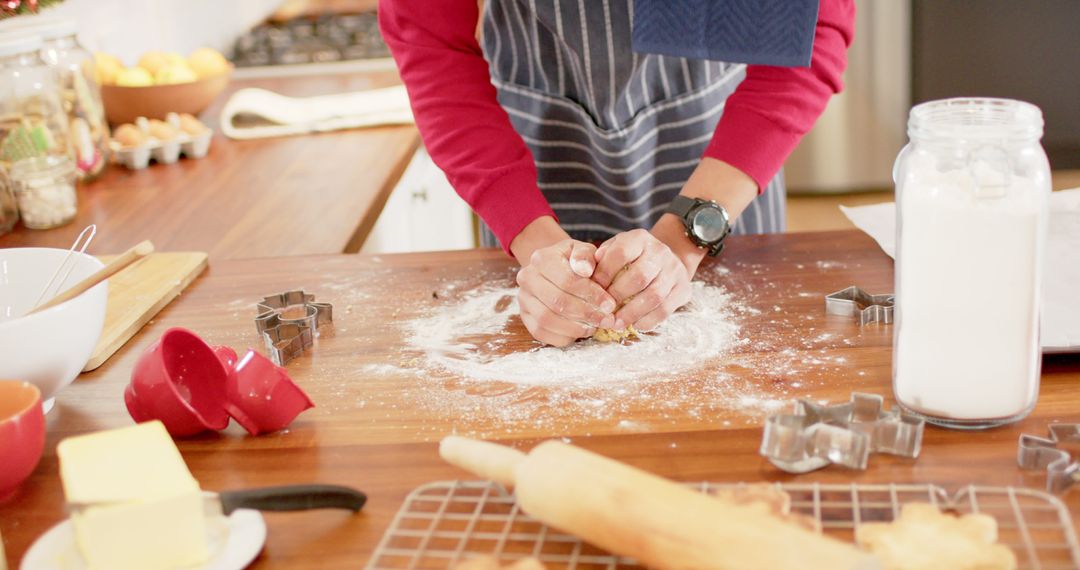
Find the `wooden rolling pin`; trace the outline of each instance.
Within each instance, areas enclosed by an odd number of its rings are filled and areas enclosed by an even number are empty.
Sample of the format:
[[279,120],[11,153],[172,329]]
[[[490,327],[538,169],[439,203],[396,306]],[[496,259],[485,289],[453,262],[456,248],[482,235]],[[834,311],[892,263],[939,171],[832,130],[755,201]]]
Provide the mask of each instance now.
[[882,568],[874,557],[849,544],[793,525],[753,507],[729,503],[627,465],[557,441],[545,441],[527,454],[495,444],[454,436],[442,440],[439,454],[448,462],[481,476],[514,487],[518,504],[530,516],[616,554],[632,557],[649,567],[672,570],[727,569],[737,570],[756,569],[870,570]]

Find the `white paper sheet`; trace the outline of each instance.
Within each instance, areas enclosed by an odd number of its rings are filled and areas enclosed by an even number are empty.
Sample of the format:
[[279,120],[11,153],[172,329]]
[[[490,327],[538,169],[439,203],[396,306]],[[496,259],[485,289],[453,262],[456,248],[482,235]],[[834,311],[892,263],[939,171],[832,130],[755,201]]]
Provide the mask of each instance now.
[[[1041,326],[1041,339],[1044,352],[1080,352],[1080,188],[1053,192],[1050,199],[1050,216],[1046,257],[1044,264],[1043,304]],[[890,202],[866,206],[852,207],[839,206],[844,214],[859,228],[875,240],[890,257],[895,257],[895,204]]]

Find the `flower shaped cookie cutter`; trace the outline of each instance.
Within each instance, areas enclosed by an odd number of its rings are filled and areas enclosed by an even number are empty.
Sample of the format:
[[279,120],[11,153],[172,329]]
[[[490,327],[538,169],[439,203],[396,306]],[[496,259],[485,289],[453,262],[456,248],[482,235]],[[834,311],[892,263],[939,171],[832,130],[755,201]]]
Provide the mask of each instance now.
[[1045,469],[1047,473],[1047,490],[1052,493],[1061,493],[1080,481],[1080,461],[1074,461],[1070,453],[1063,449],[1059,449],[1059,445],[1069,445],[1075,448],[1080,447],[1080,424],[1074,423],[1050,424],[1048,429],[1050,437],[1044,438],[1023,433],[1019,439],[1017,461],[1020,468],[1027,469]]
[[794,413],[773,415],[766,419],[760,453],[778,468],[790,473],[807,473],[836,463],[854,469],[866,469],[869,453],[884,453],[913,458],[919,455],[925,422],[920,418],[895,408],[885,412],[883,396],[856,392],[852,394],[850,402],[839,404],[823,405],[803,398],[795,402]]
[[319,327],[324,324],[332,322],[332,305],[328,303],[317,303],[314,296],[301,290],[293,290],[265,297],[257,306],[258,313],[255,318],[256,329],[264,341],[271,360],[279,366],[283,366],[312,346]]
[[885,324],[891,324],[893,319],[895,296],[891,294],[870,295],[855,285],[825,296],[826,314],[853,317],[862,326],[876,321]]

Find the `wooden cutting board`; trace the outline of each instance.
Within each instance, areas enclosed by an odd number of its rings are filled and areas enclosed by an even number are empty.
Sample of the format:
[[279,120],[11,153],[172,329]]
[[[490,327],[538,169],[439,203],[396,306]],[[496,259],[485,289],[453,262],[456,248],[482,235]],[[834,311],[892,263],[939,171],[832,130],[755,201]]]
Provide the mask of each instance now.
[[[207,266],[208,253],[203,252],[156,252],[110,278],[105,322],[100,340],[83,371],[90,371],[99,367],[163,308],[183,291]],[[101,261],[107,262],[114,256],[98,256]]]

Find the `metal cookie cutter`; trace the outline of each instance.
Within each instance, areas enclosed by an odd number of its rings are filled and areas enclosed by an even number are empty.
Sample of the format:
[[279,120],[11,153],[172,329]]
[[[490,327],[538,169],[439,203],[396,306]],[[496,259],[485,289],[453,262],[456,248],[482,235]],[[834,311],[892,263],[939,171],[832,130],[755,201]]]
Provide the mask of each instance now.
[[1080,461],[1073,461],[1069,452],[1058,448],[1058,445],[1065,444],[1080,446],[1080,424],[1070,423],[1050,424],[1048,431],[1051,435],[1048,439],[1022,433],[1019,439],[1017,462],[1022,469],[1045,469],[1047,473],[1047,490],[1052,493],[1059,493],[1065,491],[1074,484],[1080,482]]
[[924,422],[921,418],[903,412],[897,408],[887,411],[883,409],[883,398],[878,395],[855,392],[848,403],[825,405],[803,399],[796,401],[794,413],[774,415],[766,419],[760,453],[778,468],[790,473],[806,473],[835,463],[854,469],[866,469],[869,453],[883,453],[914,458],[920,453]]
[[[332,305],[325,303],[316,303],[314,295],[306,294],[301,289],[265,297],[257,306],[258,313],[255,319],[256,329],[263,339],[272,361],[282,367],[313,345],[315,335],[320,325],[332,322]],[[285,317],[282,312],[291,307],[298,307],[304,312],[298,317]]]
[[853,316],[862,326],[872,322],[879,322],[885,324],[892,324],[893,318],[895,296],[891,294],[870,295],[854,285],[840,291],[825,296],[826,314],[844,316]]

